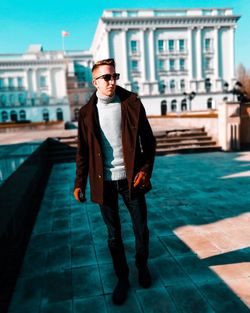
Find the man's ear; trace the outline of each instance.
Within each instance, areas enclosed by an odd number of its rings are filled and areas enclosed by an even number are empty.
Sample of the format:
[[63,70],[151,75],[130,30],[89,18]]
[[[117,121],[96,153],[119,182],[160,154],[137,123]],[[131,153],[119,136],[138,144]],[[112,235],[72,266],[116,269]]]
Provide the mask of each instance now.
[[97,89],[97,87],[98,85],[96,80],[94,79],[93,78],[92,83]]

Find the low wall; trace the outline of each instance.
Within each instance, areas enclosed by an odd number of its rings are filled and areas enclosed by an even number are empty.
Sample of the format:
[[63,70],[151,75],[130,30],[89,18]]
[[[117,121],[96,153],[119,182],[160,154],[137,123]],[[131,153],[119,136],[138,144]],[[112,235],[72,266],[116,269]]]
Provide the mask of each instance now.
[[7,178],[0,188],[0,243],[1,247],[0,270],[0,311],[5,313],[12,293],[25,251],[36,217],[51,169],[51,165],[47,157],[48,153],[48,141],[44,141],[41,145],[12,175]]
[[175,129],[192,128],[199,128],[204,127],[208,134],[212,136],[218,142],[218,115],[216,111],[212,112],[202,112],[196,111],[198,112],[183,113],[179,114],[175,113],[169,114],[165,116],[154,117],[152,116],[148,116],[149,121],[153,131],[154,132],[169,130]]

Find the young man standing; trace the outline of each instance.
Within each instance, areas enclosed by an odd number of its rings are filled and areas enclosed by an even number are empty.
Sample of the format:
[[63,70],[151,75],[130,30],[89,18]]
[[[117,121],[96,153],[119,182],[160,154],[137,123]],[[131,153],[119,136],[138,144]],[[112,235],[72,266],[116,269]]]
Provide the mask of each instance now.
[[108,245],[112,258],[114,268],[118,281],[113,292],[113,302],[120,305],[126,300],[129,287],[129,269],[127,264],[121,232],[121,228],[118,204],[118,195],[120,194],[131,216],[135,236],[136,248],[135,263],[138,270],[138,281],[142,287],[147,288],[151,286],[151,276],[147,265],[148,257],[149,235],[147,223],[147,208],[144,194],[151,189],[150,179],[153,167],[155,152],[155,139],[145,113],[145,110],[137,95],[116,85],[120,75],[115,70],[115,63],[113,59],[105,59],[95,63],[92,69],[93,83],[97,90],[92,96],[87,104],[81,108],[79,117],[78,130],[78,145],[76,163],[76,175],[74,195],[78,201],[85,201],[85,191],[88,174],[90,179],[91,200],[99,204],[103,218],[108,230]]

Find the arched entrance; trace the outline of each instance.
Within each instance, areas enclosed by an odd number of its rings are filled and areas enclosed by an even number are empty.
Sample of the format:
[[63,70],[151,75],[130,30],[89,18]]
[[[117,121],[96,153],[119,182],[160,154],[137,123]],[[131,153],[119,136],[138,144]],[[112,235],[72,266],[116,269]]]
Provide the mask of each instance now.
[[56,111],[57,120],[59,121],[63,121],[63,112],[61,108],[58,108]]
[[11,121],[15,122],[19,119],[18,118],[16,111],[12,110],[10,113],[10,117]]

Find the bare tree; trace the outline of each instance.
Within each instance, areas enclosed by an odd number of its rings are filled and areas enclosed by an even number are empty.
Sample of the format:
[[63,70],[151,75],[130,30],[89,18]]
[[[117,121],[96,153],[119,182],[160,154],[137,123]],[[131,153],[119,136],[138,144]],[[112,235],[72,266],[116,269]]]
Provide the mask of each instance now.
[[244,93],[249,100],[250,98],[250,71],[245,68],[243,64],[239,64],[237,68],[237,79],[241,84],[241,89],[242,93]]

